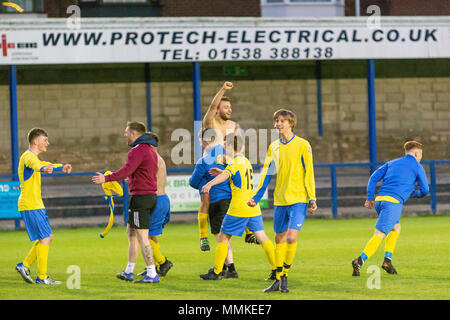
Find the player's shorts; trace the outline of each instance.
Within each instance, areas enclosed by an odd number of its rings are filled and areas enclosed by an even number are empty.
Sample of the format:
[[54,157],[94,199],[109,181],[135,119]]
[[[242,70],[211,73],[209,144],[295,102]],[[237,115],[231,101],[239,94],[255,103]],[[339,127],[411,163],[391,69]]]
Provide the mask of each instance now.
[[308,207],[308,203],[298,203],[287,206],[274,206],[274,232],[280,234],[278,233],[283,233],[289,229],[294,229],[300,231],[305,221]]
[[52,233],[47,213],[45,209],[38,209],[36,210],[20,211],[22,217],[24,221],[25,225],[30,241],[34,241],[39,239],[43,239],[49,237]]
[[169,197],[165,194],[166,195],[161,195],[157,196],[157,202],[156,207],[154,211],[151,215],[149,225],[149,236],[156,236],[162,234],[164,226],[169,222],[170,218],[170,201]]
[[401,216],[402,211],[403,203],[396,203],[385,201],[375,201],[375,209],[378,215],[378,220],[377,220],[375,228],[380,231],[387,235],[393,229],[395,225],[399,223],[399,220]]
[[218,234],[220,231],[222,224],[222,222],[228,210],[231,200],[232,199],[224,199],[214,203],[210,203],[209,210],[209,217],[211,232],[213,234]]
[[149,229],[150,218],[157,204],[157,194],[145,194],[143,195],[131,195],[130,200],[128,214],[129,214],[128,223],[131,228],[138,229]]
[[226,234],[241,237],[247,227],[252,232],[264,230],[264,226],[263,222],[262,215],[251,217],[239,217],[233,216],[226,214],[223,220],[222,226],[220,231]]

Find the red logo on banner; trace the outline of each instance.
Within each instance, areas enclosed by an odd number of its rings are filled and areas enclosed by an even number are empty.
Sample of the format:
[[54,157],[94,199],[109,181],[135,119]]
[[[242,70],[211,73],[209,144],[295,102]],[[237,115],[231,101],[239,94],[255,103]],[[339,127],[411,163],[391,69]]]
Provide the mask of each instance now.
[[5,58],[7,55],[7,49],[11,49],[15,48],[15,43],[8,43],[6,39],[6,35],[2,35],[1,39],[0,48],[2,49],[2,53]]

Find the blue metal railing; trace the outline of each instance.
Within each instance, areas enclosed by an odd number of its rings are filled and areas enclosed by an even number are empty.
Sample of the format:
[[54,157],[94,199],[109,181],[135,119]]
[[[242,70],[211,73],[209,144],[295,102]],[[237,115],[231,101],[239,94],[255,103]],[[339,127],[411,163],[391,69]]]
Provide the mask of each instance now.
[[[338,185],[336,168],[345,167],[374,167],[373,163],[367,162],[361,163],[347,163],[325,164],[315,164],[313,168],[330,168],[330,173],[331,183],[330,187],[331,193],[331,208],[333,217],[336,218],[338,214]],[[430,180],[430,205],[433,214],[436,214],[437,210],[436,181],[436,164],[450,164],[450,160],[422,160],[421,164],[429,166]],[[95,175],[95,172],[74,172],[70,174],[62,173],[44,174],[41,176],[46,177],[80,176],[91,176]],[[123,191],[124,189],[123,202],[124,221],[128,215],[128,200],[129,196],[128,189],[128,185],[122,180]],[[171,168],[167,169],[168,173],[183,173],[187,174],[192,173],[194,168],[190,167],[191,168]],[[0,179],[5,180],[13,180],[14,176],[13,174],[1,174]],[[262,166],[254,166],[254,169],[258,170],[262,168]],[[383,164],[386,162],[378,162],[375,167]]]

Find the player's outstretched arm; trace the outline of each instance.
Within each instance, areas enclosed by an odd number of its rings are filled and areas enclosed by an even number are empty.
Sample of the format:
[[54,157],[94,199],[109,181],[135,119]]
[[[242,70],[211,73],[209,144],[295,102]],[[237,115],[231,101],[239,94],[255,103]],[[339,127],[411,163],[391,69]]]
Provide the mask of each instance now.
[[65,164],[62,169],[62,172],[69,174],[70,174],[72,170],[72,166],[69,164]]
[[251,207],[254,207],[260,200],[263,196],[269,184],[272,177],[276,172],[276,167],[275,162],[272,158],[271,153],[271,147],[269,147],[264,163],[264,165],[261,174],[259,183],[256,192],[255,196],[246,203]]
[[66,165],[61,164],[45,162],[41,162],[47,167],[51,165],[52,169],[51,172],[48,172],[48,168],[46,173],[60,172],[59,171],[66,173],[70,173],[72,168],[70,164],[64,164]]
[[217,93],[213,99],[203,119],[203,128],[212,128],[212,122],[217,112],[218,107],[221,100],[226,90],[229,90],[233,88],[233,84],[230,82],[225,82],[222,87]]
[[49,164],[40,168],[40,170],[42,173],[46,173],[49,174],[53,173],[54,168],[52,163]]
[[105,176],[100,172],[96,172],[96,175],[92,177],[92,182],[96,184],[101,184],[105,182]]
[[223,171],[222,169],[216,168],[211,168],[208,172],[208,174],[212,176],[216,176],[220,175]]
[[223,172],[211,181],[207,183],[207,184],[203,186],[202,191],[204,193],[209,193],[210,190],[212,186],[219,184],[229,179],[230,175],[227,171],[223,171]]

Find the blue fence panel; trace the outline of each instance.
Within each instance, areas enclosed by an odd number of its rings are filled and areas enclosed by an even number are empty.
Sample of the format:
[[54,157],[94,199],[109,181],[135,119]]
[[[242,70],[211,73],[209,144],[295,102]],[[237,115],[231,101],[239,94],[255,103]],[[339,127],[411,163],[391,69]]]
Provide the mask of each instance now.
[[[317,164],[313,166],[316,168],[329,168],[330,170],[331,186],[330,184],[332,213],[334,218],[336,218],[338,214],[338,188],[337,190],[338,183],[337,179],[336,168],[341,167],[370,167],[372,164],[368,161],[363,163],[347,163],[325,164]],[[430,202],[431,210],[435,215],[437,211],[436,182],[436,164],[450,164],[450,160],[425,160],[421,162],[424,165],[428,165],[430,170]],[[123,202],[123,206],[124,222],[127,223],[128,217],[128,208],[129,196],[128,185],[122,180],[123,191],[124,189]],[[91,176],[95,175],[95,172],[74,172],[70,174],[63,173],[47,174],[42,175],[43,178],[52,177],[77,176]],[[193,167],[188,168],[171,168],[167,169],[167,173],[185,173],[189,174],[193,172]],[[12,174],[0,174],[0,180],[14,180],[14,175]],[[263,166],[254,166],[255,169],[261,169]],[[378,162],[378,166],[384,164],[384,162]],[[320,199],[318,199],[318,205],[320,205]]]

